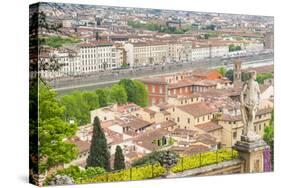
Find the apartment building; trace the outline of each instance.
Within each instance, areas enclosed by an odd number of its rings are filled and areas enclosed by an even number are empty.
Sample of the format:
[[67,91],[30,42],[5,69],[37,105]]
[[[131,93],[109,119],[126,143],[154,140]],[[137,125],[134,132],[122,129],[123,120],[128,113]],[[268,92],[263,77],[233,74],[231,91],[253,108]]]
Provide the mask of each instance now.
[[134,65],[138,66],[158,64],[161,64],[166,61],[166,59],[168,55],[168,45],[160,42],[148,42],[150,43],[143,42],[145,43],[139,42],[141,43],[137,43],[133,44]]
[[113,44],[112,42],[108,41],[95,41],[97,42],[81,44],[80,49],[80,54],[82,69],[81,71],[84,73],[87,73],[99,71],[109,70],[120,67],[122,62],[120,62],[120,57],[121,59],[122,55],[116,53],[120,52]]
[[81,66],[79,53],[76,51],[68,49],[59,49],[61,50],[56,50],[49,54],[48,57],[46,57],[45,61],[50,64],[57,64],[61,67],[59,69],[55,71],[53,69],[52,71],[46,70],[42,70],[41,72],[41,76],[47,79],[59,77],[73,76],[81,74]]
[[126,51],[127,63],[131,65],[133,67],[149,65],[153,65],[162,64],[166,62],[173,61],[184,61],[189,60],[191,49],[191,42],[187,41],[182,42],[172,41],[147,41],[145,42],[140,42],[128,43],[124,45],[124,47]]
[[202,44],[194,44],[191,51],[191,59],[192,61],[206,59],[206,58],[223,57],[229,54],[229,49],[228,45],[223,45],[225,44],[220,45]]
[[148,77],[140,79],[139,80],[144,83],[148,91],[149,105],[155,105],[167,102],[169,97],[177,97],[178,95],[183,96],[187,96],[196,92],[201,92],[216,88],[230,87],[230,82],[232,82],[227,79],[221,77],[223,76],[216,70],[195,70],[191,72],[184,72],[165,76],[153,77]]

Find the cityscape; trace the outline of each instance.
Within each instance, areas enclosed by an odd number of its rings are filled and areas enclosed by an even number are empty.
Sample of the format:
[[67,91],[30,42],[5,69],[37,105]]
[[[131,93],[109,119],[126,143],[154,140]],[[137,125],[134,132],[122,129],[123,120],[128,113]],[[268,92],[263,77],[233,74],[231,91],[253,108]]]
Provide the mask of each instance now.
[[30,146],[30,182],[39,186],[52,185],[75,184],[169,178],[246,173],[269,172],[274,171],[274,17],[262,16],[137,8],[54,3],[42,3],[30,5]]

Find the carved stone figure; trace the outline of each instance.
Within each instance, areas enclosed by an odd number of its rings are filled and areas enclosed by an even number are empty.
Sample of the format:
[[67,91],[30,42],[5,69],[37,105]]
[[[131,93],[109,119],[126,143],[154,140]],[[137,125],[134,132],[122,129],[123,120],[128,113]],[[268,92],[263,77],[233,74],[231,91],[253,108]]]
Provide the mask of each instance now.
[[55,176],[49,184],[52,185],[69,185],[74,184],[74,183],[73,179],[68,176],[64,175],[55,175]]
[[251,71],[252,72],[249,72],[250,76],[249,80],[244,84],[240,97],[241,105],[241,113],[243,122],[245,126],[243,136],[242,134],[242,139],[246,141],[254,141],[260,139],[260,136],[255,133],[253,129],[256,113],[257,112],[260,100],[260,91],[258,83],[256,80],[256,73],[255,71]]

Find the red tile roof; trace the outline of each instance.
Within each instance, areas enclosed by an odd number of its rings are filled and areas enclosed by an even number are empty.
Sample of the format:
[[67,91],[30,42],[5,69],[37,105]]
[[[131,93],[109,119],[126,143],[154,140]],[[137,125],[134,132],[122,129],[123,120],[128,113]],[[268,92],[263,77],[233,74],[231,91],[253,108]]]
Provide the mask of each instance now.
[[206,103],[202,102],[198,103],[190,104],[187,105],[179,106],[177,108],[194,116],[194,117],[198,117],[212,113],[217,112],[217,109],[212,108],[207,105]]
[[207,132],[211,132],[219,129],[222,129],[222,126],[217,124],[217,123],[210,121],[212,122],[208,122],[203,124],[195,125],[195,127],[196,127],[203,130]]

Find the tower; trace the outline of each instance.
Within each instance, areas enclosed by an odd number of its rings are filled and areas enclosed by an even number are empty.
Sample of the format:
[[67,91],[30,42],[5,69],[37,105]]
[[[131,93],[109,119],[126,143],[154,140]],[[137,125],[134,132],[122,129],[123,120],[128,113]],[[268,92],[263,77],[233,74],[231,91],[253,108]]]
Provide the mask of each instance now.
[[234,59],[234,66],[233,77],[233,81],[234,83],[241,82],[241,76],[242,72],[241,67],[241,61],[240,59],[236,59],[235,61]]

